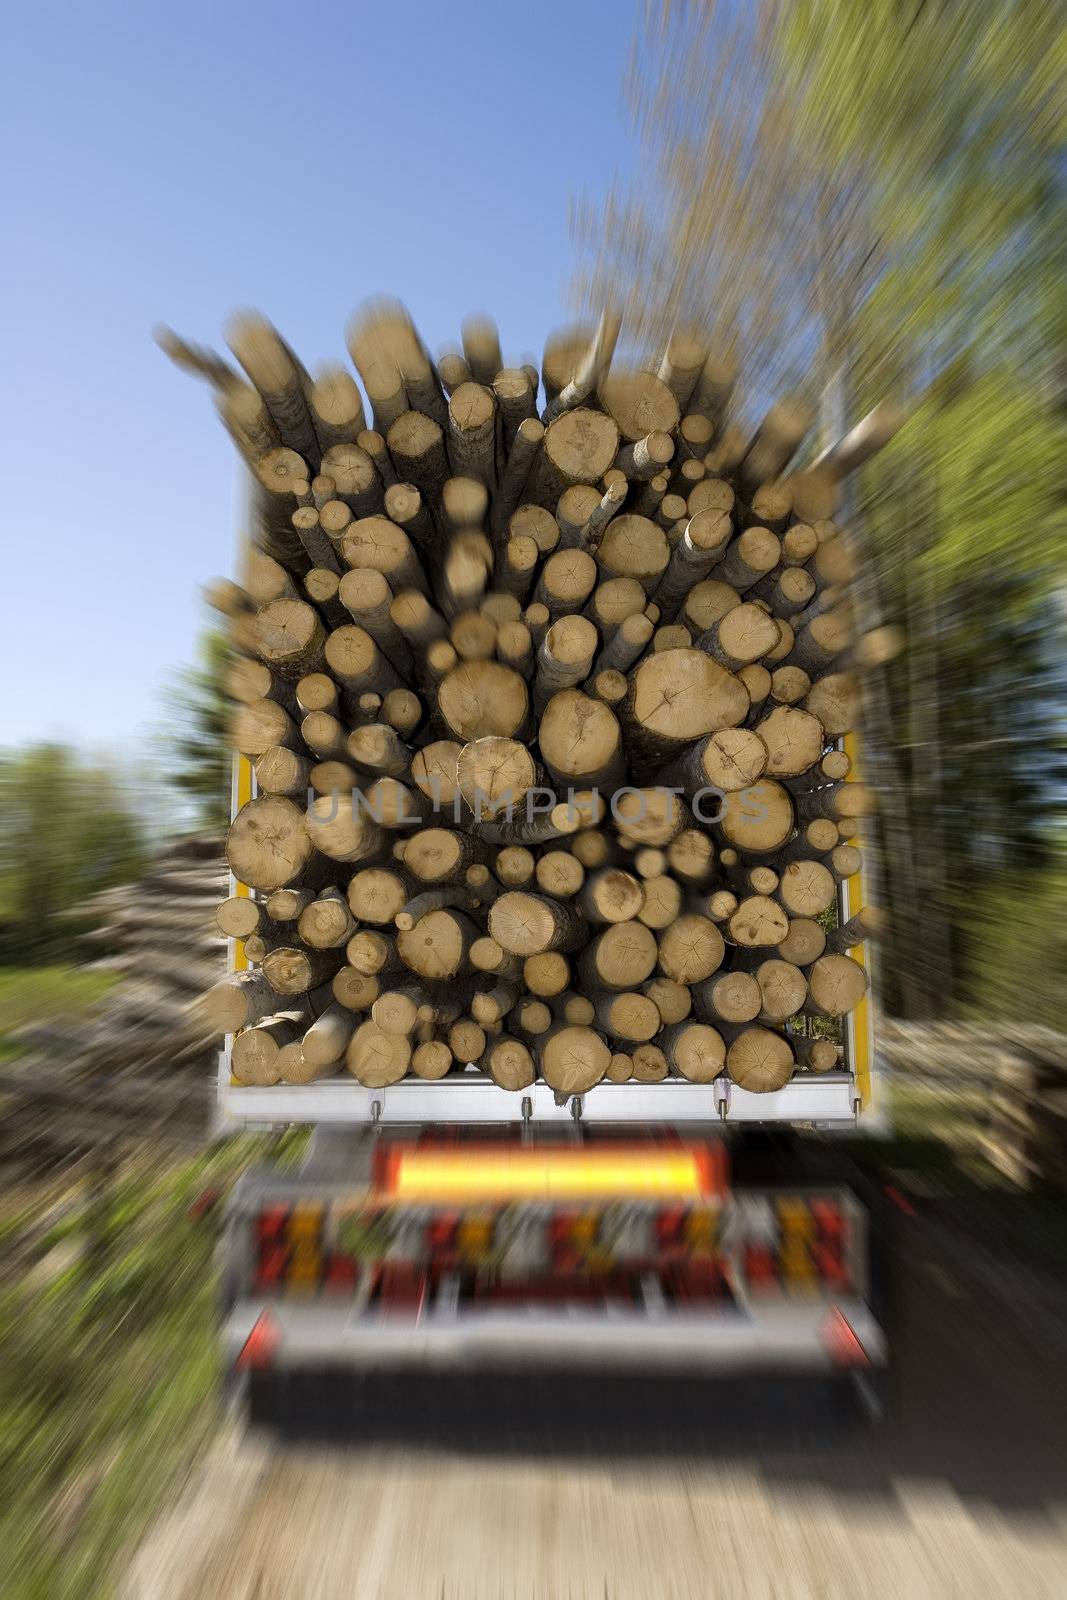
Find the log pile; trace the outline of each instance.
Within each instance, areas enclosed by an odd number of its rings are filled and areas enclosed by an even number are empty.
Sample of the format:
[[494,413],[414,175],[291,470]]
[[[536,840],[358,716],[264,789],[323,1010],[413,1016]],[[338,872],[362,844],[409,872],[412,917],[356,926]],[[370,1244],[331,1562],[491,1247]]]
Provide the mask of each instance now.
[[808,1016],[841,1018],[863,999],[866,973],[851,953],[880,920],[873,907],[833,927],[838,883],[858,869],[857,824],[874,803],[840,746],[857,717],[859,675],[893,648],[887,630],[856,638],[848,594],[857,556],[837,513],[840,467],[789,470],[813,418],[803,400],[786,398],[746,435],[730,420],[728,368],[696,334],[679,334],[648,368],[611,365],[618,328],[612,319],[549,339],[541,368],[504,366],[496,329],[486,318],[465,323],[461,350],[433,361],[403,308],[377,302],[352,319],[347,345],[363,389],[339,366],[311,375],[271,325],[253,314],[234,318],[227,337],[240,369],[169,334],[162,341],[173,358],[206,380],[253,481],[253,526],[240,582],[213,586],[238,653],[229,675],[234,746],[253,763],[257,792],[233,820],[226,855],[244,893],[220,907],[219,930],[240,942],[250,965],[209,992],[203,1014],[217,1033],[233,1033],[233,1076],[242,1084],[302,1083],[346,1070],[368,1087],[477,1067],[509,1091],[543,1078],[560,1098],[587,1093],[602,1081],[729,1078],[756,1092],[838,1065],[834,1044],[809,1035]]
[[225,972],[225,943],[214,924],[214,913],[229,881],[219,838],[185,839],[165,849],[141,880],[106,891],[74,907],[71,917],[97,922],[88,938],[102,965],[121,974],[118,982],[88,1016],[31,1024],[10,1036],[18,1051],[0,1068],[0,1165],[6,1171],[34,1172],[54,1162],[120,1142],[202,1143],[208,1121],[215,1042],[202,1017],[198,997]]
[[969,1135],[981,1153],[1001,1174],[1023,1189],[1044,1186],[1062,1191],[1067,1188],[1067,1037],[1046,1027],[1026,1024],[886,1023],[882,1031],[882,1057],[897,1081],[943,1094],[958,1116],[960,1105],[973,1104],[975,1112]]

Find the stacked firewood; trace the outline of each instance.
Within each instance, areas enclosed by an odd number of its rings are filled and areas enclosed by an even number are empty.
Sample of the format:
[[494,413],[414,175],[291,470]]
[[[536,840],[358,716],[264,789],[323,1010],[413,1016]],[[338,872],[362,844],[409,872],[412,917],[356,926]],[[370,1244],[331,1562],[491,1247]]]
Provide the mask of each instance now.
[[182,840],[163,851],[139,881],[107,890],[76,906],[70,916],[95,923],[86,940],[107,954],[98,963],[120,974],[118,982],[88,1016],[34,1023],[13,1034],[14,1054],[0,1065],[0,1165],[6,1171],[32,1171],[117,1142],[201,1142],[208,1117],[214,1038],[204,1021],[197,998],[225,972],[225,945],[214,924],[214,914],[228,881],[220,838],[202,837]]
[[559,1096],[582,1095],[601,1081],[729,1078],[750,1091],[779,1089],[795,1072],[833,1069],[839,1051],[804,1019],[843,1016],[863,999],[866,972],[849,953],[879,921],[873,908],[834,927],[837,886],[860,867],[856,823],[874,804],[840,744],[857,719],[858,676],[891,648],[886,629],[856,637],[849,594],[856,552],[836,517],[841,476],[880,443],[877,417],[805,470],[788,470],[813,420],[807,404],[789,397],[746,434],[729,416],[734,369],[685,330],[649,368],[612,366],[617,324],[569,329],[549,339],[541,368],[504,366],[495,326],[484,318],[465,323],[461,350],[432,361],[403,308],[377,303],[352,320],[347,343],[366,396],[341,366],[311,376],[269,323],[251,314],[233,320],[228,341],[246,377],[217,355],[164,334],[167,352],[214,385],[222,418],[252,472],[254,525],[240,582],[213,586],[238,652],[229,674],[235,748],[253,763],[257,791],[232,822],[226,854],[243,892],[222,905],[218,928],[242,944],[250,967],[211,989],[204,1013],[218,1033],[233,1033],[233,1076],[242,1084],[304,1083],[345,1069],[368,1087],[478,1067],[503,1088],[521,1090],[541,1076]]

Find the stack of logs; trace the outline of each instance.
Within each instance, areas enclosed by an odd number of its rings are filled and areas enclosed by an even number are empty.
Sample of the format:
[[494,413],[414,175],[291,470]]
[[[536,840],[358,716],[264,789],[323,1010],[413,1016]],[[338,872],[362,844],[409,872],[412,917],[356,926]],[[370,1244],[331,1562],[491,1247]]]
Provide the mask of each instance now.
[[214,1038],[200,1013],[199,997],[225,970],[226,947],[215,926],[215,911],[229,881],[218,837],[187,838],[167,848],[137,882],[104,891],[72,909],[71,920],[97,922],[86,938],[109,954],[101,964],[121,977],[90,1015],[32,1023],[11,1037],[18,1051],[0,1065],[0,1167],[6,1174],[35,1173],[59,1161],[121,1143],[142,1146],[152,1141],[201,1146],[209,1109],[207,1089],[214,1064]]
[[798,1071],[832,1070],[839,1052],[806,1018],[842,1018],[865,994],[865,969],[849,953],[879,921],[872,908],[835,927],[837,885],[858,870],[857,822],[873,805],[840,744],[857,719],[858,676],[892,648],[887,629],[856,637],[849,598],[856,553],[836,515],[841,476],[881,442],[877,416],[805,470],[787,471],[813,419],[795,397],[776,403],[753,433],[728,420],[734,370],[685,329],[650,368],[612,368],[616,324],[567,329],[549,339],[541,367],[504,367],[495,326],[481,317],[464,324],[462,350],[432,360],[403,308],[378,302],[352,320],[347,342],[371,412],[349,371],[331,365],[312,377],[269,323],[250,313],[233,319],[228,341],[247,379],[218,355],[163,333],[169,355],[213,384],[222,418],[254,477],[254,526],[240,582],[213,586],[237,651],[228,675],[234,746],[253,763],[257,789],[231,826],[226,854],[243,893],[219,909],[219,930],[241,942],[251,967],[211,989],[205,1014],[218,1033],[233,1033],[232,1072],[241,1084],[303,1083],[345,1070],[369,1087],[478,1067],[503,1088],[519,1091],[541,1076],[560,1097],[585,1094],[601,1081],[729,1078],[747,1090],[774,1091]]

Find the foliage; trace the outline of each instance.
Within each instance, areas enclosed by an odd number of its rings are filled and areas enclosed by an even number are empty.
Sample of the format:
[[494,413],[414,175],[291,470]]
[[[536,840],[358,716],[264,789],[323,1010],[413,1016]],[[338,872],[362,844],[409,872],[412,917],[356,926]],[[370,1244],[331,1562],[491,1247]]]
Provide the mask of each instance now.
[[1060,288],[1065,199],[1062,162],[1067,34],[1048,0],[1010,0],[996,7],[906,0],[758,0],[747,8],[722,0],[649,6],[629,85],[651,163],[634,191],[578,215],[588,263],[580,286],[588,300],[620,303],[634,339],[655,350],[675,320],[695,320],[718,350],[741,355],[740,404],[764,404],[785,385],[844,384],[851,419],[886,397],[907,404],[912,417],[890,446],[863,471],[853,501],[873,576],[863,600],[864,623],[887,617],[903,625],[907,646],[867,724],[886,798],[884,890],[895,913],[887,998],[907,1010],[1004,1008],[1011,986],[990,987],[997,946],[1035,951],[1032,895],[1046,908],[1063,831],[1064,699],[1062,585],[1067,574],[1064,371],[1067,306]]
[[59,958],[73,952],[78,926],[62,916],[88,897],[137,875],[144,863],[144,829],[113,770],[58,744],[41,744],[0,757],[0,952],[6,960],[30,964]]
[[180,671],[166,696],[170,720],[161,742],[165,768],[171,783],[192,802],[195,825],[207,829],[223,829],[228,824],[231,762],[229,740],[230,707],[224,688],[224,673],[233,655],[225,634],[211,629],[200,637],[200,664]]
[[0,1286],[0,1467],[6,1487],[0,1511],[0,1589],[9,1600],[57,1600],[109,1593],[116,1563],[162,1504],[178,1472],[217,1422],[218,1401],[216,1284],[211,1262],[218,1236],[211,1216],[195,1221],[190,1208],[205,1188],[229,1185],[263,1149],[265,1140],[246,1137],[191,1161],[145,1160],[100,1191],[70,1191],[56,1221],[42,1232],[37,1221],[43,1197],[3,1223],[4,1243],[22,1276]]

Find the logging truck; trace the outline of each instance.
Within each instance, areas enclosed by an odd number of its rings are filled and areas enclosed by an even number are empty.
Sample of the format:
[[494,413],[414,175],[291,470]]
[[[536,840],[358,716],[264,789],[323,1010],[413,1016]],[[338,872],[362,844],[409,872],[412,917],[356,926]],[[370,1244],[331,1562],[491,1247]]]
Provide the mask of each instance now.
[[[307,1083],[241,1084],[232,1075],[232,1035],[219,1055],[217,1130],[312,1128],[309,1152],[300,1170],[252,1172],[230,1200],[222,1244],[222,1340],[229,1381],[258,1422],[278,1419],[302,1376],[409,1368],[527,1370],[556,1366],[585,1371],[688,1372],[705,1379],[744,1373],[809,1374],[853,1391],[866,1415],[878,1417],[888,1352],[869,1210],[835,1136],[879,1131],[884,1120],[873,1046],[873,1004],[869,993],[844,1020],[844,1042],[833,1070],[798,1075],[772,1092],[749,1091],[726,1078],[601,1081],[589,1093],[566,1096],[538,1079],[513,1092],[473,1062],[438,1079],[416,1076],[370,1088],[343,1072]],[[858,871],[839,885],[839,922],[846,924],[864,903]],[[234,762],[234,813],[254,795],[253,765],[243,755]],[[230,939],[231,971],[247,969],[241,941]],[[235,879],[235,899],[249,891]]]
[[250,1174],[234,1192],[225,1229],[223,1335],[228,1365],[261,1398],[283,1394],[300,1372],[474,1366],[840,1374],[870,1397],[888,1347],[875,1299],[869,1215],[835,1136],[874,1127],[878,1117],[870,987],[862,946],[881,918],[864,900],[858,832],[874,801],[855,764],[860,678],[892,653],[890,630],[870,627],[853,538],[841,521],[841,479],[898,425],[878,412],[798,471],[788,470],[814,417],[803,396],[776,402],[753,432],[725,419],[736,372],[693,330],[676,331],[658,365],[612,368],[618,319],[548,339],[541,367],[504,367],[494,324],[468,320],[460,353],[431,360],[406,311],[376,302],[349,324],[348,347],[373,415],[350,373],[330,366],[313,379],[269,322],[247,313],[233,320],[228,340],[242,370],[167,333],[168,353],[210,383],[253,485],[239,582],[214,586],[232,641],[233,818],[226,849],[234,881],[217,923],[230,942],[231,974],[204,999],[205,1021],[224,1039],[217,1096],[220,1128],[312,1128],[303,1169]]

